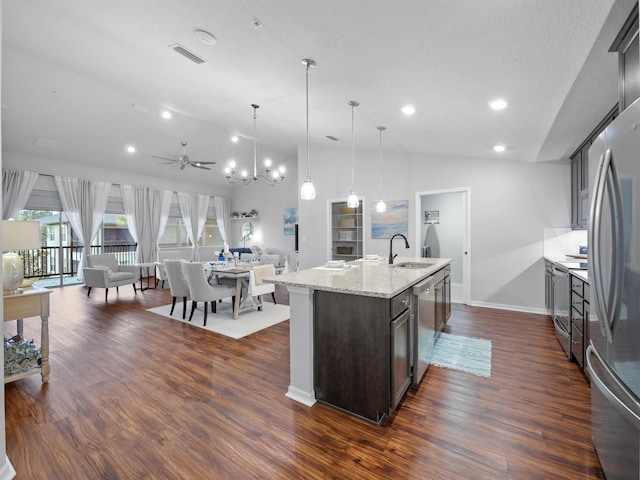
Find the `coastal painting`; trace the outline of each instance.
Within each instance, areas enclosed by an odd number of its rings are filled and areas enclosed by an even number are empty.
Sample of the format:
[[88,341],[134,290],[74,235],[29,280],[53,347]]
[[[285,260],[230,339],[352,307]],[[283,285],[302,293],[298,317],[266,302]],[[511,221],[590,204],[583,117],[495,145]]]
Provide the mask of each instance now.
[[391,238],[395,234],[399,233],[408,236],[408,200],[402,200],[400,201],[386,201],[386,212],[382,213],[376,212],[376,203],[371,203],[371,218],[372,238],[379,239]]
[[297,222],[297,208],[284,208],[284,235],[294,235],[295,231],[295,225]]

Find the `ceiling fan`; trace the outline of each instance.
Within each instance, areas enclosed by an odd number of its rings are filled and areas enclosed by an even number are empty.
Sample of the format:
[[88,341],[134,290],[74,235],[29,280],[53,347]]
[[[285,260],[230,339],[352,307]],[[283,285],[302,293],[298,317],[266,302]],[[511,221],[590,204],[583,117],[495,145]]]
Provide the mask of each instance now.
[[211,170],[212,169],[204,165],[208,165],[214,164],[217,162],[206,162],[192,161],[186,153],[187,142],[183,141],[182,140],[181,144],[183,148],[182,154],[176,159],[153,155],[152,157],[157,159],[166,160],[166,162],[162,163],[155,163],[161,165],[178,164],[180,169],[183,170],[187,165],[193,167],[202,169]]

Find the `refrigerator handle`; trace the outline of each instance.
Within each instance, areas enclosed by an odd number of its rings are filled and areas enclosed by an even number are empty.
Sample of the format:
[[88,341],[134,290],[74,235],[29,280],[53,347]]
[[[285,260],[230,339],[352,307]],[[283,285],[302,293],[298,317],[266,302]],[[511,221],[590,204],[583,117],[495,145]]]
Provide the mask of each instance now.
[[600,225],[602,213],[603,192],[603,188],[605,173],[603,167],[605,160],[605,154],[601,154],[596,171],[592,201],[590,210],[589,227],[588,231],[591,259],[588,265],[589,271],[589,275],[592,279],[594,287],[592,290],[595,298],[595,304],[598,322],[603,336],[607,338],[610,337],[606,323],[606,318],[604,300],[602,295],[603,287],[599,269],[600,261]]
[[640,416],[612,391],[607,386],[594,370],[590,357],[594,356],[611,380],[615,383],[618,388],[622,390],[627,398],[629,404],[633,406],[636,411],[640,411],[640,404],[636,399],[633,393],[619,380],[617,376],[605,362],[591,343],[587,349],[586,356],[587,370],[592,381],[601,392],[624,417],[634,424],[637,429],[640,430]]
[[613,341],[613,337],[617,326],[622,302],[622,291],[624,279],[624,230],[623,218],[622,197],[619,179],[612,151],[611,149],[607,152],[609,155],[609,162],[605,161],[609,201],[612,207],[612,229],[613,251],[613,264],[612,264],[609,294],[607,317],[611,334],[610,341]]

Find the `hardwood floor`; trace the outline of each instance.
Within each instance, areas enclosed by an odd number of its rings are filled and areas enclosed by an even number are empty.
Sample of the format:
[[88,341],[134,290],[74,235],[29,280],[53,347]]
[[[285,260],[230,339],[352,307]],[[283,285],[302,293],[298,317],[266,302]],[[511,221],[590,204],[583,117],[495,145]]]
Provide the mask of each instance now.
[[[54,289],[51,298],[51,379],[44,386],[36,375],[5,386],[7,453],[21,480],[84,479],[525,479],[604,479],[590,440],[589,387],[576,364],[568,361],[555,338],[550,320],[543,316],[455,305],[447,332],[485,338],[493,341],[492,377],[487,379],[431,366],[420,387],[409,392],[399,410],[378,427],[321,404],[308,408],[285,397],[289,379],[288,321],[237,341],[145,311],[170,302],[169,290],[148,290],[135,296],[130,286],[111,293],[107,304],[99,291],[89,299],[83,285]],[[25,320],[25,337],[38,337],[38,319]],[[286,301],[286,292],[278,291],[279,302]],[[16,328],[8,322],[7,336]]]

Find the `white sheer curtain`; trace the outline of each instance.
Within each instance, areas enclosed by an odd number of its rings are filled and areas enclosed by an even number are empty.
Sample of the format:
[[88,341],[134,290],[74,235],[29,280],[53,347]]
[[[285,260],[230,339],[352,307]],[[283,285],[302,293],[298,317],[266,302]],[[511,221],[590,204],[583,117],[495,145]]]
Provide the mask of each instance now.
[[3,207],[2,218],[6,220],[12,218],[16,219],[19,213],[24,207],[39,175],[37,172],[21,171],[3,169],[2,186],[2,197]]
[[136,255],[136,263],[154,262],[157,258],[157,242],[166,225],[173,192],[171,191],[140,187],[134,187],[130,185],[121,185],[122,198],[129,231],[137,244]]
[[178,192],[178,197],[179,205],[182,217],[187,233],[189,239],[193,245],[192,250],[191,261],[200,261],[197,241],[204,228],[210,197],[206,195],[184,193]]
[[227,234],[230,230],[230,199],[216,196],[214,199],[214,204],[216,215],[217,224],[224,244],[228,244],[229,243]]
[[73,230],[84,246],[78,268],[77,278],[83,281],[83,267],[86,255],[90,252],[91,242],[96,235],[103,219],[111,186],[111,182],[92,181],[68,177],[54,176],[54,180],[58,191],[63,209],[68,218]]

